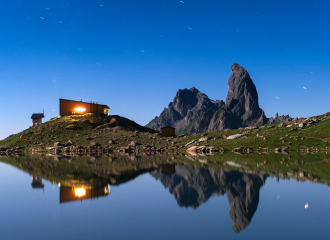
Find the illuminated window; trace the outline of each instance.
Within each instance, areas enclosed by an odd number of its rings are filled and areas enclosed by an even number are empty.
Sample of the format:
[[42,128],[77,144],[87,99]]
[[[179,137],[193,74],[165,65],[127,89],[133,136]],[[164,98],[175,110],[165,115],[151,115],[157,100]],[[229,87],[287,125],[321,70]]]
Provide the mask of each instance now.
[[77,107],[79,108],[75,108],[75,112],[85,112],[85,108],[83,108]]
[[74,189],[75,193],[75,196],[78,197],[82,197],[86,195],[86,190],[82,187],[80,188],[76,188]]

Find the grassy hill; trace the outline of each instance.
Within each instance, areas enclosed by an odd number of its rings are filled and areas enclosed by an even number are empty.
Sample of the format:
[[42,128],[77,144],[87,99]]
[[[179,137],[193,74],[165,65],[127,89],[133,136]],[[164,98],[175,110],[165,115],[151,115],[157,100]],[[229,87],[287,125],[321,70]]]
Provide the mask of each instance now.
[[[289,123],[289,126],[281,124],[266,125],[259,128],[248,128],[232,130],[217,131],[169,139],[170,138],[162,138],[156,130],[141,126],[130,120],[119,116],[106,116],[102,114],[87,114],[80,116],[69,116],[53,119],[35,127],[29,128],[7,139],[0,141],[0,146],[4,146],[21,147],[27,149],[35,148],[39,149],[43,149],[54,146],[55,142],[67,143],[70,139],[76,146],[78,144],[84,147],[90,146],[92,141],[99,143],[101,146],[126,147],[133,141],[138,142],[137,149],[147,145],[166,149],[171,148],[181,150],[186,150],[185,144],[193,140],[198,140],[203,137],[206,137],[206,141],[200,141],[197,145],[213,146],[216,149],[224,149],[230,153],[234,148],[236,152],[244,152],[250,150],[262,152],[274,151],[275,148],[284,149],[288,152],[317,152],[321,151],[326,152],[330,146],[330,113],[319,116],[313,117],[314,123],[308,125],[300,129],[299,124],[302,120],[295,120]],[[225,138],[235,134],[244,134],[242,138],[230,140]]]

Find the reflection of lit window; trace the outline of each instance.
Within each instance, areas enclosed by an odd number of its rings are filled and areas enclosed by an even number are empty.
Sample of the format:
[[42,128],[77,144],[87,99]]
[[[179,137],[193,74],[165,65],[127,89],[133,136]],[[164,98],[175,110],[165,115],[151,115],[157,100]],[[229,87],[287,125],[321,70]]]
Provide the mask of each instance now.
[[86,195],[86,191],[83,187],[81,188],[76,188],[74,189],[75,193],[75,196],[80,197],[85,196]]
[[79,108],[75,108],[75,112],[84,112],[85,110],[85,108],[83,108],[77,107]]
[[109,185],[104,188],[104,192],[105,194],[109,194],[110,192],[110,184],[107,184]]

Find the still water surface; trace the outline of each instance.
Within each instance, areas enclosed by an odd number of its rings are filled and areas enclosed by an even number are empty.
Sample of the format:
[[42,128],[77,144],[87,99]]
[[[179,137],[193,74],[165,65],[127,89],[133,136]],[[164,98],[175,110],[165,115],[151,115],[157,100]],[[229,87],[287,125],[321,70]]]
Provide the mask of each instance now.
[[[92,189],[86,187],[82,191],[75,180],[71,180],[73,186],[66,186],[32,175],[6,163],[0,163],[0,223],[1,239],[330,239],[330,188],[324,184],[308,182],[297,182],[293,180],[278,180],[265,175],[257,175],[240,172],[178,164],[169,168],[151,170],[109,185],[105,184]],[[74,184],[78,190],[74,191]]]

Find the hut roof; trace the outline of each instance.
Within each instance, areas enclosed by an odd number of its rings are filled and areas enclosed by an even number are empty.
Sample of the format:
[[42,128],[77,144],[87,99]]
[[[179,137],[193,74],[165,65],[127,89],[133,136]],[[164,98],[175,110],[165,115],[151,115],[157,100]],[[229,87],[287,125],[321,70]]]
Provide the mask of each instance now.
[[111,109],[106,105],[97,103],[93,102],[95,103],[90,102],[86,102],[73,100],[65,99],[60,98],[60,100],[71,101],[71,102],[75,102],[79,103],[77,102],[89,104],[99,105],[105,108]]
[[175,128],[170,126],[166,126],[162,128],[160,129],[169,128],[175,129]]
[[44,118],[44,114],[42,113],[34,113],[33,115],[32,113],[31,119],[33,119]]
[[31,184],[32,188],[44,188],[44,184],[40,183],[33,183]]

